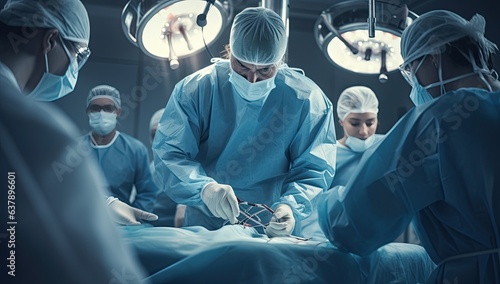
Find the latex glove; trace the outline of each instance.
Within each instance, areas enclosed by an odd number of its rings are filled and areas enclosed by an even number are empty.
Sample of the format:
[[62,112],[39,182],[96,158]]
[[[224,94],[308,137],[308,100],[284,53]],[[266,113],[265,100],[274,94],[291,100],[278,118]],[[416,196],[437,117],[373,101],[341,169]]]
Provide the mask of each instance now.
[[233,225],[238,221],[236,217],[239,216],[240,212],[237,199],[231,186],[230,185],[220,184],[215,182],[211,182],[206,185],[203,189],[201,193],[201,197],[202,201],[206,204],[211,213],[215,216],[230,221]]
[[111,213],[112,220],[117,223],[123,225],[139,225],[141,224],[138,220],[154,221],[158,219],[157,215],[135,208],[125,203],[114,197],[109,197],[107,200],[108,207]]
[[277,237],[290,236],[295,226],[295,220],[293,216],[293,212],[289,205],[284,204],[280,204],[275,211],[271,219],[269,225],[265,229],[266,234],[270,237]]

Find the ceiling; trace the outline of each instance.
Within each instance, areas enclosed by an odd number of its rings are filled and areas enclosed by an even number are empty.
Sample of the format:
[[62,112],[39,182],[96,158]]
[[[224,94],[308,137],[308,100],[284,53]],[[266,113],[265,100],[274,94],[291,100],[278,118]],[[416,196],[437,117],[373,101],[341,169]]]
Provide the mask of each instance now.
[[[56,103],[73,119],[83,132],[88,131],[88,123],[84,111],[85,96],[89,89],[98,84],[108,84],[116,86],[129,101],[129,111],[127,116],[122,115],[121,130],[140,138],[148,146],[149,141],[147,128],[150,116],[158,109],[165,105],[175,84],[185,76],[210,64],[210,57],[207,52],[201,52],[191,57],[179,60],[182,65],[176,70],[170,70],[167,63],[144,56],[136,46],[126,39],[121,24],[121,13],[128,0],[82,0],[88,11],[91,22],[91,37],[90,46],[92,54],[88,62],[80,73],[75,95],[67,96]],[[364,85],[373,89],[379,98],[379,117],[380,123],[378,133],[386,133],[394,124],[412,105],[408,97],[410,88],[398,72],[390,72],[388,83],[381,84],[376,75],[363,75],[344,70],[329,63],[316,43],[313,31],[314,24],[322,11],[343,0],[289,0],[289,42],[287,58],[288,65],[303,69],[306,75],[318,84],[334,104],[342,90],[353,85]],[[410,10],[419,15],[430,10],[443,9],[454,11],[468,20],[477,12],[486,18],[486,37],[500,46],[500,20],[493,6],[495,0],[390,0],[390,2],[407,5]],[[227,27],[218,40],[209,46],[213,54],[217,54],[228,41],[229,33]],[[259,6],[259,0],[233,0],[235,14],[246,7]],[[337,137],[341,135],[341,129],[337,126]],[[142,89],[141,95],[133,95]],[[498,56],[495,62],[500,67]],[[6,1],[0,0],[2,6]]]

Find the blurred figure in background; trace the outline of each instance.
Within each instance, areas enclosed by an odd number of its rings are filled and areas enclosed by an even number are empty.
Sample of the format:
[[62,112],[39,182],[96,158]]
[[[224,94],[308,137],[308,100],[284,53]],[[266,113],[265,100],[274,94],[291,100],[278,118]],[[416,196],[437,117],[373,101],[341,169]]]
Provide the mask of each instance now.
[[[86,111],[92,131],[83,137],[83,144],[92,146],[93,152],[93,156],[96,158],[105,177],[109,188],[110,194],[121,201],[139,209],[151,212],[153,209],[156,193],[158,190],[153,180],[149,167],[149,162],[147,148],[141,141],[129,135],[120,132],[116,129],[117,119],[121,112],[121,99],[119,91],[114,87],[106,85],[98,85],[89,91],[87,98]],[[136,193],[134,200],[130,201],[132,189],[135,185]]]
[[[353,86],[344,90],[339,97],[337,104],[337,110],[338,122],[342,127],[344,132],[343,137],[337,140],[336,161],[336,168],[335,175],[330,188],[340,185],[346,185],[349,179],[356,170],[358,164],[366,149],[374,145],[383,139],[383,135],[375,133],[378,125],[378,107],[379,103],[375,94],[370,88],[363,86]],[[320,227],[318,221],[319,216],[317,210],[318,197],[312,201],[315,209],[311,215],[302,222],[302,233],[304,237],[315,237],[326,238]]]
[[0,125],[0,171],[4,177],[5,187],[0,197],[4,209],[1,232],[8,235],[0,236],[1,258],[5,261],[0,270],[4,283],[141,283],[143,271],[133,257],[128,247],[123,245],[114,227],[104,200],[106,194],[103,175],[96,169],[95,161],[81,152],[74,137],[78,135],[77,129],[63,113],[55,107],[34,101],[52,101],[64,96],[72,91],[77,81],[78,73],[90,54],[88,47],[90,35],[90,26],[86,9],[79,0],[11,0],[0,11]]

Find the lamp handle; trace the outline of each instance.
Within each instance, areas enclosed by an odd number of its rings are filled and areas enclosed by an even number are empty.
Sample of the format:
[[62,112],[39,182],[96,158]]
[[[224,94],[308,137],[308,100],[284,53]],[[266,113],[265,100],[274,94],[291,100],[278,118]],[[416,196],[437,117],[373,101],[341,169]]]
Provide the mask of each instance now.
[[356,54],[360,51],[357,49],[342,37],[339,33],[328,20],[326,14],[322,12],[321,16],[326,26],[332,33],[338,37],[340,41],[341,41],[350,49],[353,54]]
[[170,68],[173,70],[177,69],[179,67],[179,63],[178,58],[173,48],[172,39],[172,35],[171,33],[167,33],[166,35],[169,47],[169,56]]

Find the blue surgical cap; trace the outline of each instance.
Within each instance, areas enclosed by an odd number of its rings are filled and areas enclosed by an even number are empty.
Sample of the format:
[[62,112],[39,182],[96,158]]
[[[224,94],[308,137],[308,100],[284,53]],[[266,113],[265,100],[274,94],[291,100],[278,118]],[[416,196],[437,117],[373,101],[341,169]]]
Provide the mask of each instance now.
[[121,99],[119,91],[115,88],[111,86],[107,85],[98,85],[89,91],[89,93],[87,97],[87,101],[86,106],[88,107],[91,103],[93,101],[100,98],[104,98],[112,100],[115,106],[116,107],[120,109],[121,107]]
[[338,100],[337,105],[337,114],[340,120],[344,120],[349,113],[366,113],[368,112],[377,114],[379,102],[374,92],[370,88],[363,86],[354,86],[346,89],[342,92]]
[[230,33],[230,45],[231,55],[237,59],[244,62],[257,65],[277,64],[283,57],[287,47],[287,38],[285,26],[283,21],[278,14],[271,10],[261,7],[251,7],[244,10],[236,15]]
[[9,0],[0,12],[0,21],[9,26],[22,27],[53,28],[57,29],[60,33],[62,38],[74,42],[82,43],[88,45],[90,36],[90,25],[87,12],[80,0]]
[[449,43],[467,36],[474,40],[478,45],[484,57],[483,59],[488,59],[493,52],[497,49],[496,45],[488,40],[484,37],[485,27],[485,20],[481,15],[477,14],[468,21],[456,14],[452,12],[444,10],[436,10],[424,14],[419,17],[410,25],[404,31],[401,38],[401,54],[404,60],[404,65],[409,64],[415,60],[425,55],[442,53],[444,46]]

